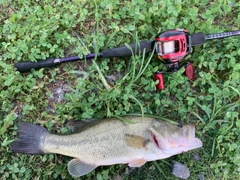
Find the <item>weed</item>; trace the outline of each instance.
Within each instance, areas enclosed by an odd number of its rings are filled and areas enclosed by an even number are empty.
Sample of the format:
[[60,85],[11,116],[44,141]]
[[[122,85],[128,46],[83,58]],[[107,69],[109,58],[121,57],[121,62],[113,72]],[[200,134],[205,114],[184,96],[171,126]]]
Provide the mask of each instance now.
[[[184,70],[165,76],[165,89],[161,91],[155,91],[155,83],[152,78],[155,71],[166,68],[155,59],[153,54],[136,55],[128,58],[99,59],[63,64],[55,68],[49,69],[33,70],[29,73],[21,74],[13,67],[14,63],[22,61],[34,61],[51,57],[61,57],[75,55],[82,56],[91,52],[97,53],[102,50],[111,48],[145,39],[153,39],[158,32],[181,27],[187,29],[192,33],[201,31],[205,34],[240,29],[239,1],[222,0],[215,2],[190,0],[183,2],[179,0],[152,1],[147,3],[142,0],[123,1],[115,0],[93,1],[75,0],[70,2],[61,0],[53,1],[6,1],[2,0],[0,6],[0,39],[1,43],[0,50],[0,138],[1,142],[0,153],[0,179],[71,179],[66,166],[69,158],[53,154],[37,156],[14,154],[9,150],[9,146],[16,136],[18,118],[21,113],[24,121],[43,124],[51,131],[58,133],[68,133],[68,129],[64,126],[65,120],[74,119],[99,118],[136,113],[164,116],[175,121],[180,121],[184,123],[194,123],[197,130],[196,134],[203,142],[203,148],[178,155],[165,160],[150,162],[140,168],[130,169],[125,165],[117,165],[106,167],[100,167],[82,179],[111,179],[119,175],[124,179],[175,179],[169,169],[172,160],[180,161],[189,167],[191,174],[190,179],[197,179],[203,175],[207,179],[237,179],[240,172],[240,133],[239,108],[240,84],[239,80],[240,68],[239,37],[210,41],[200,47],[196,47],[194,53],[188,57],[196,70],[196,78],[190,82],[183,74]],[[55,89],[65,85],[69,86],[60,102],[54,99],[56,95]],[[200,157],[197,161],[192,157],[196,155]]]

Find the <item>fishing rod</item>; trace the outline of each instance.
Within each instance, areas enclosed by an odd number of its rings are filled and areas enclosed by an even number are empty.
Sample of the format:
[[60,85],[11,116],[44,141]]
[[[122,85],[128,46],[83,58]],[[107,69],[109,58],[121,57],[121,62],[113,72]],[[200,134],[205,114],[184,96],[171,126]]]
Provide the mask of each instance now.
[[203,45],[207,40],[220,39],[228,37],[236,36],[240,35],[240,30],[218,33],[206,35],[202,32],[191,34],[185,29],[177,29],[175,30],[170,30],[162,32],[157,35],[154,40],[144,41],[139,42],[139,44],[134,43],[127,46],[123,46],[107,50],[102,51],[97,54],[88,54],[83,56],[83,59],[76,56],[61,58],[50,58],[45,60],[41,60],[36,62],[20,62],[15,64],[15,66],[19,72],[28,72],[32,69],[37,69],[49,67],[54,67],[59,64],[63,63],[70,62],[87,59],[100,58],[104,58],[123,57],[135,55],[141,55],[145,49],[145,53],[149,53],[155,51],[156,55],[156,59],[158,59],[167,66],[167,71],[160,71],[156,72],[153,79],[159,82],[156,85],[156,89],[160,90],[164,89],[164,83],[163,74],[168,74],[177,71],[183,67],[185,68],[185,75],[190,79],[194,79],[193,66],[188,62],[181,62],[184,58],[192,52],[193,47],[199,45]]
[[15,68],[16,67],[18,71],[22,73],[31,71],[31,69],[37,69],[49,67],[54,67],[59,64],[64,63],[82,60],[87,59],[94,59],[95,57],[100,58],[104,58],[123,57],[130,56],[133,54],[131,53],[138,54],[142,54],[142,53],[145,48],[146,53],[148,53],[152,51],[152,49],[154,41],[141,41],[138,46],[136,43],[134,43],[129,45],[131,49],[130,50],[127,46],[123,46],[107,50],[102,51],[97,54],[89,54],[85,55],[81,58],[78,57],[80,56],[76,56],[61,58],[51,58],[44,60],[40,60],[36,62],[20,62],[15,64]]

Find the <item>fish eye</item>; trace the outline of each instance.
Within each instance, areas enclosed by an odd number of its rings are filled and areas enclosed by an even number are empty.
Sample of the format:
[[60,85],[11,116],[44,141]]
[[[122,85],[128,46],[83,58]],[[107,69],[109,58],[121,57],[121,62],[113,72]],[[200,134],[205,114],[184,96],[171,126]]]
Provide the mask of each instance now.
[[182,128],[183,126],[184,125],[180,122],[178,122],[177,127]]

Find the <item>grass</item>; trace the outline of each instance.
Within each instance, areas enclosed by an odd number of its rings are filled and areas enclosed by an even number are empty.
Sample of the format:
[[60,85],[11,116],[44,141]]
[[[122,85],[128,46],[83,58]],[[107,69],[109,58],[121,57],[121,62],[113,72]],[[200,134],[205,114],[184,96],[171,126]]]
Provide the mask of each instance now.
[[[170,172],[169,167],[173,159],[182,162],[188,166],[191,172],[190,179],[198,179],[200,175],[204,175],[205,179],[237,179],[240,172],[240,122],[239,118],[240,106],[240,53],[239,49],[240,43],[239,37],[210,41],[200,47],[196,47],[194,52],[189,58],[196,71],[195,79],[191,81],[181,74],[184,70],[165,76],[165,90],[156,92],[152,75],[159,69],[164,69],[163,65],[150,54],[142,57],[134,56],[130,58],[100,59],[64,64],[52,69],[44,69],[21,75],[14,67],[14,63],[28,60],[33,61],[50,57],[61,57],[73,55],[81,56],[90,52],[96,52],[140,40],[153,39],[158,32],[181,27],[187,29],[192,33],[201,31],[207,34],[240,29],[240,2],[231,0],[221,0],[217,2],[201,1],[149,1],[137,0],[129,1],[109,0],[88,2],[83,0],[67,1],[8,1],[2,0],[0,4],[0,39],[1,43],[0,50],[0,111],[0,137],[1,141],[0,154],[0,179],[72,179],[67,171],[66,164],[71,158],[58,155],[30,156],[14,154],[9,150],[10,144],[16,136],[17,115],[22,114],[24,121],[43,124],[50,130],[57,133],[68,133],[65,122],[72,119],[98,118],[124,115],[130,113],[140,113],[164,116],[175,121],[180,121],[184,123],[195,123],[197,130],[196,134],[203,142],[203,148],[178,155],[165,160],[150,162],[138,169],[129,169],[124,165],[118,165],[107,167],[101,167],[81,179],[112,179],[119,174],[125,179],[176,179]],[[54,92],[59,86],[67,85],[70,90],[65,93],[63,100],[56,102]],[[109,77],[116,77],[116,81],[110,84]],[[201,157],[198,161],[193,159],[196,155]]]

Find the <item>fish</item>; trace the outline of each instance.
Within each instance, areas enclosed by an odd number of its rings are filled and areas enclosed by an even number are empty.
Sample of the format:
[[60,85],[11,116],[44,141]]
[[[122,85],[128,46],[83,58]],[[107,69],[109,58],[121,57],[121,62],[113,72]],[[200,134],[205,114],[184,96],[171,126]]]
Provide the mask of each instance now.
[[51,133],[43,127],[38,125],[26,122],[20,121],[18,125],[17,136],[18,136],[11,145],[10,149],[12,152],[35,155],[36,154],[41,154],[54,153],[72,157],[74,158],[68,162],[68,171],[72,176],[77,177],[83,176],[94,170],[99,166],[106,166],[116,164],[126,164],[130,167],[140,167],[149,161],[153,161],[167,158],[174,155],[194,149],[202,147],[202,141],[195,137],[195,126],[192,124],[184,125],[183,127],[179,127],[176,125],[157,118],[136,116],[126,116],[122,118],[128,121],[123,121],[116,117],[92,121],[93,122],[76,121],[72,121],[69,126],[71,127],[72,133],[63,135]]

